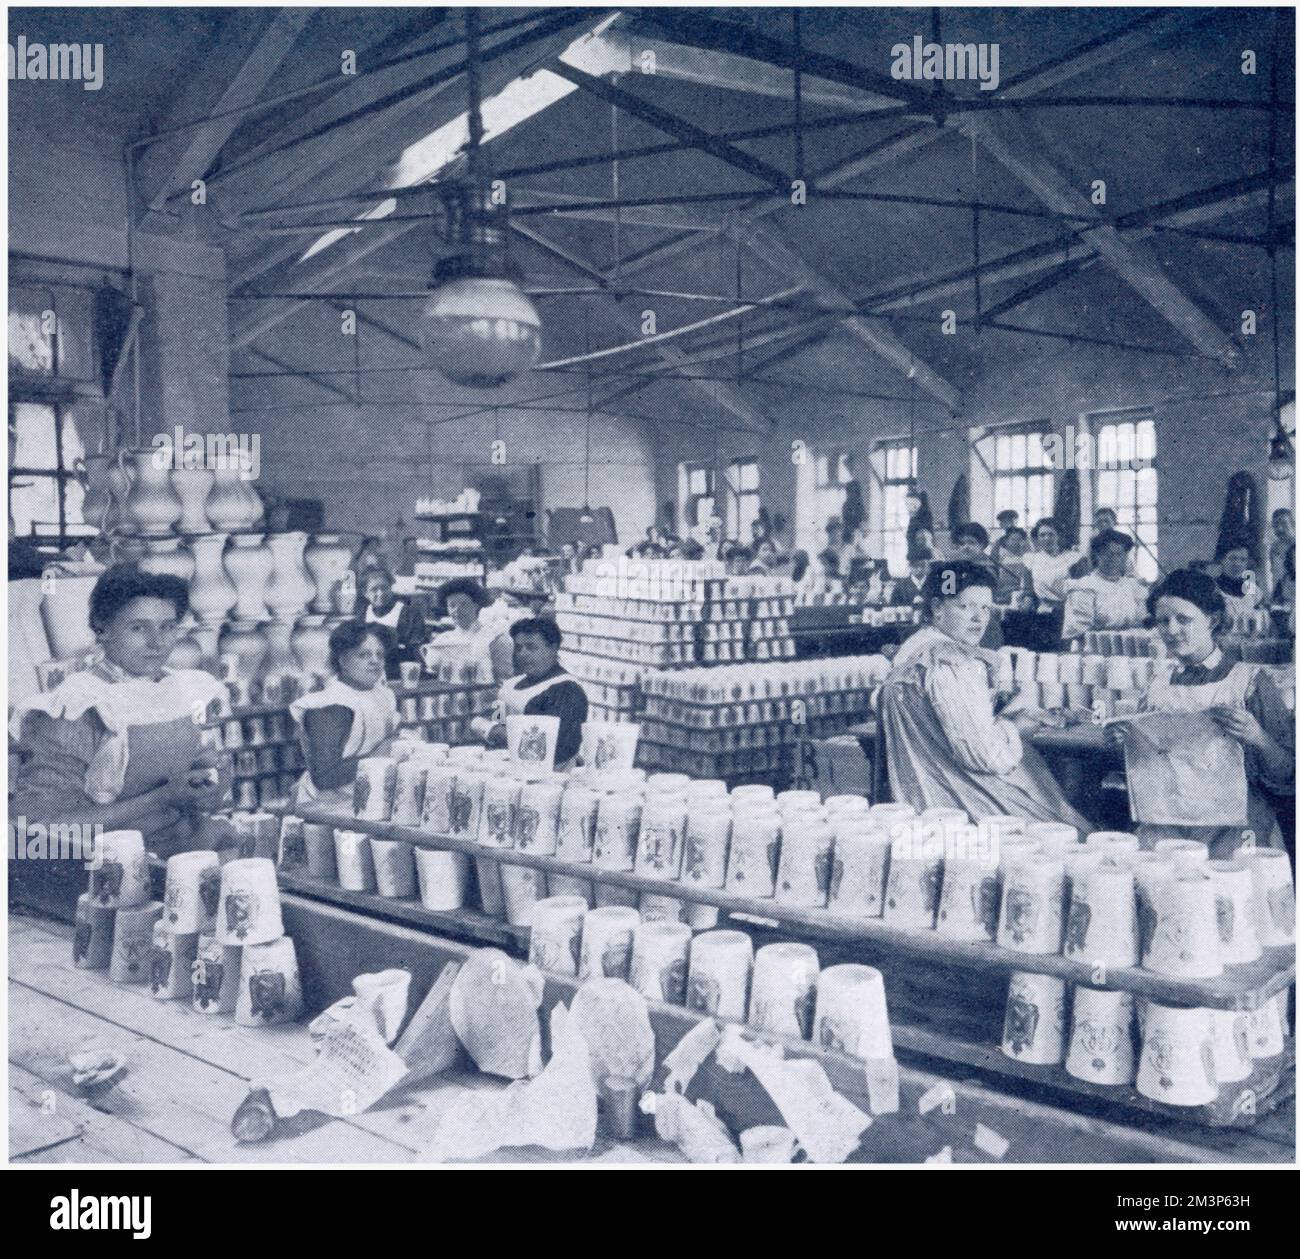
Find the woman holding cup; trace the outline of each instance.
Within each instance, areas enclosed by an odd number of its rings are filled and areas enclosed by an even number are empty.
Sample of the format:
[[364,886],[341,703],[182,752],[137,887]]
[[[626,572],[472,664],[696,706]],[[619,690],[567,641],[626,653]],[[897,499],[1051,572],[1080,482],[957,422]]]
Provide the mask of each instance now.
[[359,620],[341,623],[330,635],[330,662],[335,675],[324,688],[293,701],[289,710],[301,729],[300,739],[307,767],[295,788],[295,801],[349,811],[358,762],[363,758],[387,754],[398,725],[397,698],[384,680],[388,637],[380,630]]

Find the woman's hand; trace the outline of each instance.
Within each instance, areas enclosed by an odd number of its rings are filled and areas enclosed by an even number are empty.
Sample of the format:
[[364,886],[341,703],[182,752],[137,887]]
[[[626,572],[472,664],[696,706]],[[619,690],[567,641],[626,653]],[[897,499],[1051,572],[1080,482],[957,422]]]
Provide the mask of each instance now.
[[175,772],[164,786],[163,795],[168,802],[183,807],[212,808],[220,803],[225,790],[221,770],[221,756],[213,751],[203,751],[195,757],[189,767]]
[[1244,746],[1263,751],[1269,750],[1273,744],[1271,738],[1251,712],[1244,707],[1218,706],[1210,710],[1211,715],[1226,735]]

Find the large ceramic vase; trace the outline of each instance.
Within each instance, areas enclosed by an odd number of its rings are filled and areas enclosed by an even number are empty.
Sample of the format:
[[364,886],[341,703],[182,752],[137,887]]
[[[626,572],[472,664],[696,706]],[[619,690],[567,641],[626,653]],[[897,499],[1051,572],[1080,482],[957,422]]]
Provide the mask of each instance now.
[[[80,473],[84,489],[82,516],[85,523],[93,526],[102,534],[107,533],[117,521],[121,502],[129,488],[129,481],[117,466],[114,455],[107,453],[85,455]],[[120,491],[115,493],[114,482],[116,472]]]
[[268,643],[268,648],[260,666],[264,700],[268,702],[290,703],[303,688],[302,684],[302,671],[291,649],[292,622],[276,619],[261,627]]
[[223,630],[218,641],[218,656],[232,655],[238,658],[237,676],[246,683],[251,683],[258,677],[262,663],[268,649],[268,641],[256,622],[235,620],[229,622]]
[[267,543],[273,558],[272,574],[265,590],[265,599],[276,619],[292,624],[304,611],[317,590],[304,566],[303,558],[308,536],[300,531],[267,535]]
[[181,539],[176,537],[152,538],[146,543],[146,554],[138,562],[138,567],[143,571],[156,574],[176,576],[188,584],[194,575],[196,565],[194,557],[182,544]]
[[299,665],[301,673],[314,684],[327,678],[331,672],[329,648],[330,629],[326,623],[327,617],[322,614],[309,614],[300,619],[292,634],[290,644]]
[[249,529],[260,513],[260,501],[256,505],[245,491],[245,483],[237,466],[222,466],[213,470],[214,483],[205,505],[206,515],[212,529],[218,532],[229,532]]
[[182,623],[181,631],[166,662],[167,668],[171,670],[197,670],[203,667],[203,647],[196,635],[197,628],[191,617]]
[[220,623],[205,624],[199,621],[190,631],[189,637],[193,639],[199,647],[200,659],[196,667],[216,676],[220,675],[219,640]]
[[236,601],[231,615],[235,620],[257,622],[269,619],[265,598],[265,589],[273,568],[273,557],[261,534],[241,534],[232,536],[224,557],[225,570],[236,589]]
[[126,499],[123,524],[129,530],[148,537],[169,535],[182,513],[181,501],[173,489],[169,464],[154,447],[141,450],[120,452],[119,460],[129,462],[131,469],[131,487]]
[[343,591],[345,575],[350,571],[353,548],[338,534],[315,534],[307,548],[304,557],[306,567],[316,585],[316,594],[310,605],[312,613],[332,614],[340,610],[338,600]]
[[96,639],[89,623],[89,602],[91,593],[98,579],[98,574],[79,576],[65,575],[55,570],[48,570],[42,577],[41,616],[53,660],[61,660],[82,654],[94,648]]
[[227,575],[223,563],[223,554],[228,539],[225,533],[206,533],[191,539],[189,545],[195,561],[195,569],[190,585],[190,608],[204,625],[219,626],[225,619],[237,600],[236,588]]
[[210,527],[206,509],[206,504],[214,484],[215,477],[213,471],[205,467],[179,468],[172,471],[172,485],[182,504],[182,512],[177,528],[180,533],[194,535],[207,533]]

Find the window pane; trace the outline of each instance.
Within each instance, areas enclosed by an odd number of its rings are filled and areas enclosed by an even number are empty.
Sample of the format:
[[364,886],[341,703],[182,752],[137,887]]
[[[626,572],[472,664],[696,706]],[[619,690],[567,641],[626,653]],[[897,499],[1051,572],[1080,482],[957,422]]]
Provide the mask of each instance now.
[[64,503],[65,521],[68,526],[83,524],[82,504],[84,499],[84,490],[80,482],[73,478],[67,478],[64,483]]
[[1134,458],[1135,446],[1134,426],[1130,423],[1125,423],[1117,426],[1117,460],[1123,467],[1131,467]]
[[11,486],[9,507],[15,535],[20,536],[30,535],[38,523],[46,527],[41,532],[49,532],[50,524],[58,531],[57,480],[52,477],[22,476]]
[[1140,422],[1137,426],[1136,443],[1137,457],[1146,462],[1154,461],[1156,457],[1156,434],[1154,420],[1147,419]]
[[997,471],[1009,470],[1011,466],[1011,448],[1010,439],[1005,436],[998,436],[996,440],[996,454],[995,467]]
[[85,450],[73,412],[65,407],[62,416],[62,468],[72,470],[78,461],[84,457]]
[[1017,470],[1026,468],[1026,438],[1023,433],[1013,435],[1011,439],[1011,468]]
[[847,452],[840,452],[837,461],[837,484],[843,485],[852,479],[852,471],[850,465],[849,456]]
[[1116,426],[1107,424],[1101,426],[1098,441],[1098,457],[1100,465],[1104,467],[1109,467],[1115,464],[1117,456],[1117,445]]
[[36,403],[16,403],[12,409],[13,422],[17,437],[13,459],[14,466],[26,468],[53,469],[57,467],[55,440],[55,412],[53,407]]
[[1157,501],[1157,475],[1155,467],[1146,467],[1140,472],[1136,474],[1136,500],[1139,505],[1154,507]]
[[[11,365],[31,374],[47,375],[52,373],[54,360],[54,344],[51,321],[43,319],[43,312],[52,305],[49,294],[29,290],[11,289],[8,322],[8,352]],[[46,331],[45,326],[51,326],[51,331]]]
[[1031,433],[1026,436],[1026,458],[1027,466],[1031,468],[1038,468],[1043,466],[1043,454],[1042,435],[1038,433]]

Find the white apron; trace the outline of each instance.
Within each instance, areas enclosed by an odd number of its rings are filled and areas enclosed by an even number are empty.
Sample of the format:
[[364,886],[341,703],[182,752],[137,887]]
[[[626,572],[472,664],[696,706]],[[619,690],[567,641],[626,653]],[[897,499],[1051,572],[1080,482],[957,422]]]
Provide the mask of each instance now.
[[[302,696],[290,705],[290,713],[300,727],[305,712],[335,706],[346,707],[354,718],[341,754],[344,760],[370,754],[397,730],[398,714],[396,696],[386,684],[380,682],[369,691],[356,690],[336,677],[331,679],[322,690]],[[352,786],[322,792],[318,790],[306,769],[295,787],[294,800],[300,803],[313,803],[325,809],[340,805],[351,807]],[[305,732],[299,736],[306,754]]]

